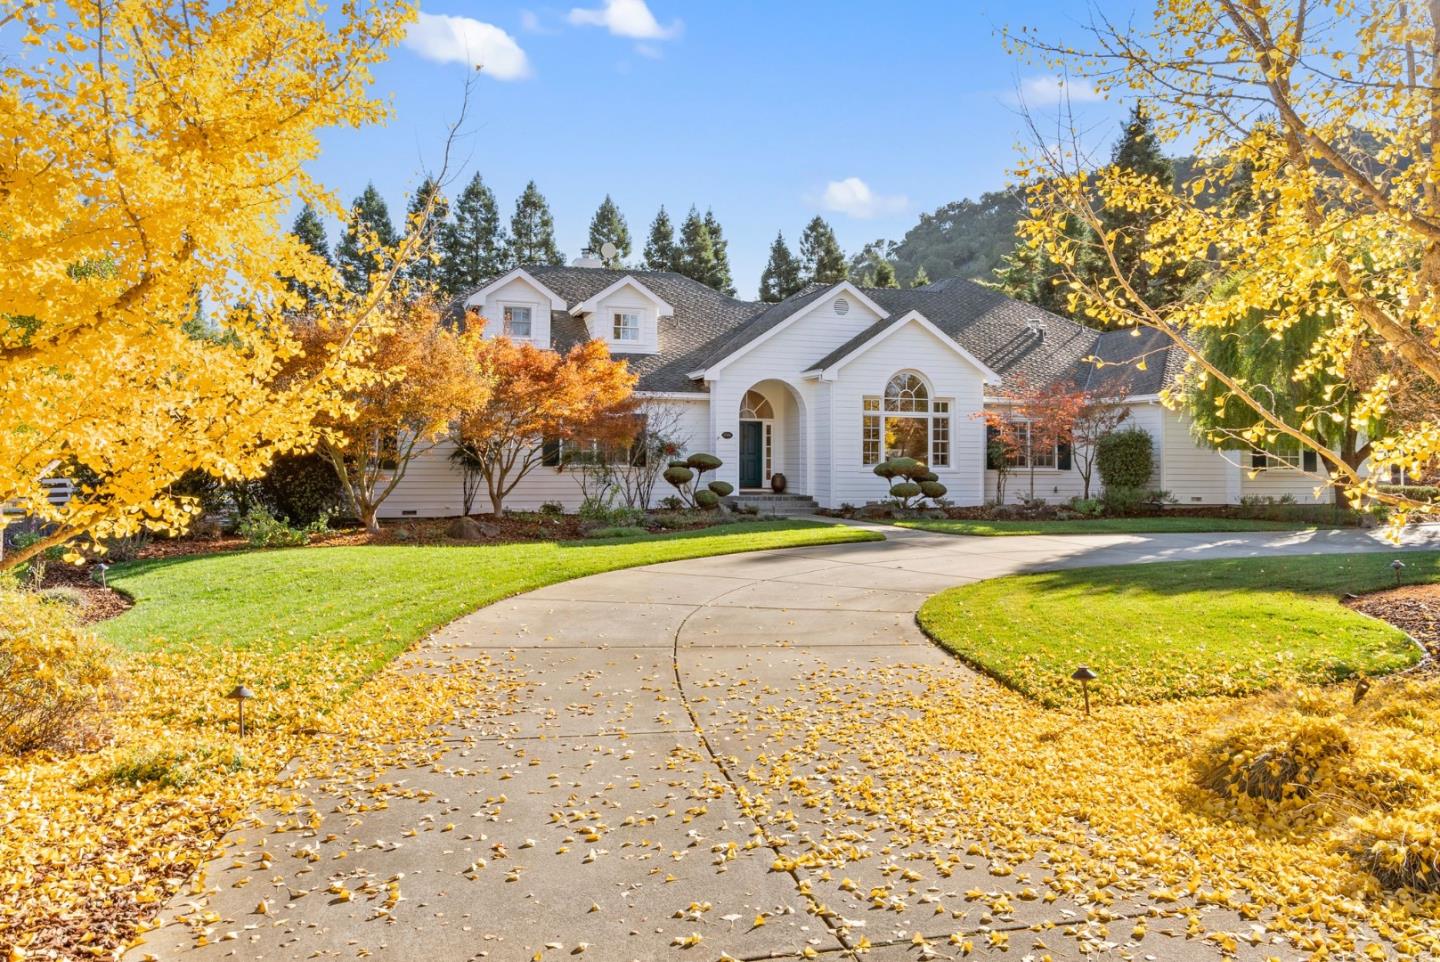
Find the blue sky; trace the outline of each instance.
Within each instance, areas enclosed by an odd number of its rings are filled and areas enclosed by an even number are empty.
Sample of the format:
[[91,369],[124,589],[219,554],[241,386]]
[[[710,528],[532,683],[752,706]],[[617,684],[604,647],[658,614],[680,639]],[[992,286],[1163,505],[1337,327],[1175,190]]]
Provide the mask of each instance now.
[[[740,296],[752,297],[777,228],[793,246],[803,225],[818,212],[831,222],[848,254],[874,238],[900,238],[924,210],[1003,186],[1025,132],[1015,104],[1017,88],[1028,90],[1032,108],[1053,115],[1053,77],[1007,53],[996,31],[1000,26],[1042,25],[1055,36],[1076,35],[1087,5],[1069,0],[869,3],[725,0],[571,0],[560,5],[469,0],[425,0],[420,24],[376,73],[374,92],[390,101],[395,115],[385,127],[327,132],[313,172],[347,202],[373,179],[399,221],[407,194],[437,158],[446,125],[457,113],[469,60],[486,60],[461,150],[462,182],[478,170],[495,191],[505,218],[526,181],[534,178],[554,211],[560,247],[572,259],[584,244],[589,217],[608,191],[626,216],[639,254],[647,227],[662,202],[677,222],[692,204],[712,208],[724,227]],[[1090,99],[1082,85],[1072,87],[1075,112],[1106,141],[1114,135],[1125,107]]]

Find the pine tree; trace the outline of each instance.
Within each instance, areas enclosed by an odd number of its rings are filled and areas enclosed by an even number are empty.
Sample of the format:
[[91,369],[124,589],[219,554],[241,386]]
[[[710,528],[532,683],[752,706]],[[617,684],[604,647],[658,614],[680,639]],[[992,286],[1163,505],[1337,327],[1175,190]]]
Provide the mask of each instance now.
[[[1144,261],[1145,233],[1155,218],[1149,211],[1132,211],[1117,207],[1108,207],[1099,213],[1107,235],[1116,234],[1116,253],[1120,270],[1150,307],[1161,307],[1180,296],[1181,280],[1173,269],[1154,271]],[[1111,166],[1153,179],[1165,190],[1173,190],[1174,172],[1171,162],[1163,153],[1151,119],[1144,105],[1138,102],[1133,109],[1122,136],[1113,149]],[[1110,264],[1099,264],[1097,257],[1087,273],[1110,276]]]
[[712,210],[707,208],[704,224],[710,235],[715,257],[715,268],[711,278],[707,279],[706,284],[732,297],[736,292],[728,256],[728,242],[724,239],[722,229]]
[[399,242],[399,237],[391,221],[386,203],[373,184],[369,183],[352,205],[345,233],[336,248],[335,257],[342,281],[353,291],[364,294],[369,288],[372,271],[386,268],[384,257],[377,262],[366,241],[362,240],[362,232],[373,234],[373,241],[383,249],[392,248]]
[[760,280],[760,298],[761,302],[776,303],[797,292],[803,287],[800,263],[790,251],[781,233],[777,232],[777,236],[771,247],[768,261]]
[[672,223],[663,204],[651,224],[644,252],[644,261],[647,269],[657,271],[675,271],[678,255]]
[[833,284],[845,280],[848,275],[848,265],[832,229],[824,219],[817,215],[806,227],[801,236],[799,248],[803,274],[808,283]]
[[506,238],[493,193],[484,183],[480,174],[476,173],[459,196],[454,206],[453,217],[442,226],[439,237],[439,245],[442,256],[440,279],[442,290],[453,296],[474,290],[487,280],[496,277],[508,267]]
[[[328,263],[332,263],[324,224],[318,213],[310,203],[306,202],[293,222],[291,233],[317,255]],[[288,288],[303,297],[307,305],[313,306],[320,300],[319,292],[289,276],[283,276]],[[199,299],[197,299],[197,312],[199,309]]]
[[930,284],[931,280],[923,264],[918,267],[910,285],[911,289],[924,287]]
[[693,205],[682,226],[674,271],[705,284],[711,283],[717,271],[715,252],[711,233],[696,209]]
[[306,202],[293,222],[291,233],[304,243],[316,254],[328,263],[332,263],[325,226],[317,211],[310,203]]
[[514,265],[563,265],[564,257],[557,247],[554,235],[553,218],[545,198],[539,191],[534,181],[530,181],[516,203],[515,210],[510,222],[509,259]]
[[888,260],[880,259],[876,263],[871,285],[875,288],[898,288],[898,282],[893,265]]
[[608,193],[590,221],[588,243],[592,253],[603,258],[602,249],[607,242],[613,244],[616,249],[615,257],[605,259],[605,267],[620,268],[631,253],[632,244],[626,221]]
[[411,283],[422,289],[431,290],[440,285],[442,274],[442,254],[440,246],[440,236],[449,215],[449,202],[440,191],[438,183],[428,175],[412,197],[407,208],[406,227],[407,234],[421,227],[418,223],[432,195],[435,199],[416,245],[414,258],[407,267],[406,274]]

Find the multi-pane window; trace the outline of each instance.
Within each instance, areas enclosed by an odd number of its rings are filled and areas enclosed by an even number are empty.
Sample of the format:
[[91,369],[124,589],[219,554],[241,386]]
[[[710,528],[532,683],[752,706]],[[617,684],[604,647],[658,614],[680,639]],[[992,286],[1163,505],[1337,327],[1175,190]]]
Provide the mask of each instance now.
[[1315,474],[1319,469],[1319,457],[1315,450],[1307,448],[1303,451],[1295,450],[1280,451],[1266,450],[1251,450],[1250,465],[1253,470],[1263,470],[1275,468],[1289,468]]
[[931,438],[931,467],[948,467],[950,463],[950,431],[949,402],[938,400],[932,403]]
[[632,312],[616,311],[613,315],[613,339],[617,341],[638,341],[640,337],[640,314]]
[[871,465],[880,463],[881,435],[880,399],[876,397],[865,397],[863,405],[862,456],[864,464]]
[[507,305],[503,307],[503,332],[505,336],[528,339],[532,336],[532,323],[531,308],[527,306]]
[[[1041,445],[1032,443],[1031,426],[1028,422],[1016,425],[1015,434],[1017,447],[1006,456],[1006,464],[1013,468],[1030,468],[1033,457],[1033,467],[1047,469],[1071,470],[1071,460],[1070,445],[1064,442]],[[992,427],[987,432],[987,446],[999,436],[997,430]],[[987,467],[994,469],[993,460],[987,456]]]
[[950,401],[931,399],[929,387],[920,376],[911,372],[902,372],[889,379],[882,397],[864,397],[862,411],[862,458],[865,465],[875,464],[886,458],[909,457],[936,467],[948,467],[950,463]]

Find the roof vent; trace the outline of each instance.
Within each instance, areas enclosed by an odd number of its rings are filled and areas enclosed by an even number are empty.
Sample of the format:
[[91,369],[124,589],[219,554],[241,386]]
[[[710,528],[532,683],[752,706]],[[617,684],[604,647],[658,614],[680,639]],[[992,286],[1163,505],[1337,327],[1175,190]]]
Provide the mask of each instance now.
[[838,316],[844,316],[848,313],[850,306],[848,301],[844,297],[836,299],[833,305],[833,312]]

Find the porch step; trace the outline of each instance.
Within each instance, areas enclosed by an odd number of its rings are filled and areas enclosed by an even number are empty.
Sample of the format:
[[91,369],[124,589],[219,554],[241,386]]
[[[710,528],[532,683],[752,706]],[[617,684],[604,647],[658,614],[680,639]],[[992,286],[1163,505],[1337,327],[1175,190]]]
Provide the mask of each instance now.
[[820,506],[811,496],[791,493],[777,494],[769,492],[740,492],[724,499],[727,504],[738,506],[754,506],[761,515],[798,516],[813,514]]

